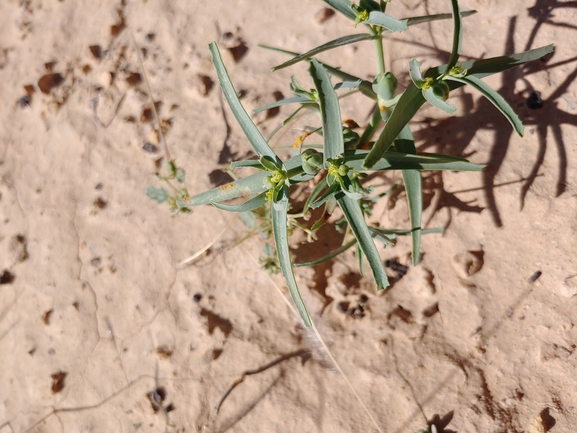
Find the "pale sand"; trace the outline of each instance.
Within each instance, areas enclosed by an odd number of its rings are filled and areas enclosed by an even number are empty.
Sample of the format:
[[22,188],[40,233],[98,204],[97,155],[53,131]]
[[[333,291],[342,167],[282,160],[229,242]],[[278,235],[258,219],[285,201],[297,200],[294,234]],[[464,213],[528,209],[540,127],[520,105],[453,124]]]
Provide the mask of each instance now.
[[[365,432],[376,431],[340,375],[329,367],[313,337],[302,332],[265,273],[253,262],[263,245],[258,236],[233,249],[227,248],[248,230],[237,220],[201,260],[180,270],[175,265],[213,240],[232,217],[208,206],[196,209],[192,215],[175,218],[144,195],[146,186],[155,185],[154,160],[162,154],[143,151],[155,124],[141,114],[150,103],[143,83],[131,86],[125,80],[140,70],[127,28],[113,38],[109,30],[124,16],[145,54],[144,64],[161,117],[172,124],[166,135],[169,149],[186,172],[191,194],[213,187],[208,175],[226,165],[227,158],[247,155],[250,149],[228,109],[224,112],[231,129],[228,141],[217,84],[207,90],[201,75],[216,81],[207,44],[227,31],[244,41],[249,51],[236,63],[222,42],[223,57],[236,88],[246,93],[242,100],[249,110],[274,100],[275,90],[287,97],[290,74],[310,87],[304,63],[272,74],[268,69],[288,58],[256,47],[259,42],[301,52],[337,37],[362,31],[337,15],[320,25],[315,17],[325,3],[309,0],[263,2],[237,1],[143,1],[120,2],[5,0],[0,5],[0,268],[3,283],[0,287],[0,433],[32,431],[37,432]],[[520,70],[486,79],[507,98],[526,124],[525,138],[516,137],[500,114],[471,90],[455,92],[450,101],[459,107],[451,119],[427,107],[414,124],[420,151],[444,151],[490,165],[489,172],[428,175],[425,217],[429,227],[448,227],[444,235],[424,235],[422,265],[410,267],[408,238],[382,251],[383,260],[395,259],[410,269],[390,290],[377,295],[367,268],[361,278],[351,251],[326,266],[298,270],[297,279],[320,333],[386,432],[411,432],[440,417],[439,432],[575,432],[577,428],[577,278],[576,221],[577,107],[575,45],[577,9],[571,3],[539,1],[543,9],[534,17],[528,11],[535,1],[466,0],[460,8],[480,11],[465,20],[463,57],[489,57],[523,49],[541,19],[532,47],[556,43],[555,55],[546,62],[536,61],[524,78]],[[451,45],[451,22],[417,26],[389,43],[393,70],[406,86],[408,61],[415,56],[429,66],[444,62]],[[366,78],[375,72],[370,42],[324,54],[320,58]],[[403,193],[376,206],[373,221],[392,228],[409,227]],[[398,1],[391,4],[389,13],[402,17],[450,11],[449,1]],[[294,357],[246,379],[225,399],[217,416],[213,408],[225,391],[243,373],[300,349],[312,350],[312,358]],[[317,257],[342,238],[320,231],[320,248],[294,241],[297,259]],[[371,105],[358,97],[342,113],[364,124]],[[44,95],[37,84],[50,68],[64,80]],[[292,111],[286,106],[276,118],[258,118],[265,134]],[[543,109],[533,111],[524,104],[532,88],[542,93]],[[540,164],[520,210],[523,181]],[[25,84],[34,86],[30,101],[23,99]],[[288,144],[299,132],[289,131],[279,143]],[[104,51],[98,60],[88,47],[97,45]],[[399,173],[388,173],[380,182],[400,179]],[[338,306],[355,310],[352,318],[340,312]],[[364,314],[357,307],[365,294]],[[73,408],[50,415],[52,409]]]

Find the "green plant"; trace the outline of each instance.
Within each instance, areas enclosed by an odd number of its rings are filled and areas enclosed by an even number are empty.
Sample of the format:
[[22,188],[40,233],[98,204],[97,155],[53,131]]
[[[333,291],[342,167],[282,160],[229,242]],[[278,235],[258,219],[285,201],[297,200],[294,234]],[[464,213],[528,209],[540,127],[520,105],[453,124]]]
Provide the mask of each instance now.
[[[507,118],[519,135],[523,135],[523,124],[504,99],[481,80],[485,76],[504,71],[541,57],[553,51],[552,45],[517,54],[474,61],[459,62],[462,34],[462,19],[476,11],[460,12],[457,0],[451,0],[452,13],[408,18],[399,20],[385,14],[388,1],[362,0],[357,4],[344,0],[323,0],[353,22],[355,27],[361,23],[368,32],[338,38],[303,54],[267,47],[294,57],[274,69],[279,69],[307,60],[314,88],[305,90],[293,77],[290,84],[292,97],[260,108],[264,110],[287,104],[300,105],[279,127],[289,123],[304,107],[319,113],[321,126],[302,135],[292,157],[284,161],[274,152],[244,109],[231,82],[215,42],[209,46],[220,84],[226,100],[256,155],[257,159],[232,162],[231,169],[249,167],[257,171],[252,175],[190,197],[184,183],[184,171],[176,167],[174,160],[167,161],[168,173],[159,177],[170,185],[170,189],[149,187],[148,196],[160,203],[167,202],[174,213],[188,212],[192,206],[209,204],[226,211],[244,213],[251,212],[266,223],[260,225],[263,232],[272,233],[277,253],[269,249],[262,265],[275,270],[276,256],[294,303],[305,325],[312,325],[294,277],[288,242],[289,229],[295,226],[305,228],[311,237],[326,220],[322,218],[307,228],[296,220],[307,215],[308,210],[323,207],[329,215],[338,205],[345,217],[338,224],[346,227],[347,232],[342,246],[332,253],[309,264],[316,264],[355,246],[361,269],[364,257],[368,262],[378,289],[385,289],[390,283],[374,242],[379,239],[386,245],[397,235],[412,235],[412,264],[418,264],[421,234],[428,232],[421,228],[422,202],[421,170],[479,171],[484,167],[453,156],[436,154],[417,154],[413,138],[408,123],[427,101],[450,115],[456,109],[447,102],[450,92],[464,85],[470,85],[488,99]],[[397,80],[390,71],[385,71],[383,52],[383,37],[390,33],[406,31],[410,26],[430,21],[453,18],[452,49],[448,63],[421,72],[419,62],[414,59],[409,62],[408,69],[411,81],[405,90],[395,95]],[[401,170],[408,201],[411,226],[409,230],[391,230],[367,225],[365,218],[375,197],[370,197],[371,189],[362,185],[368,171]],[[314,55],[330,49],[359,41],[373,41],[378,74],[372,83],[316,60]],[[372,118],[361,134],[354,132],[341,118],[339,101],[348,95],[337,96],[338,89],[351,89],[360,92],[375,104]],[[299,215],[290,214],[290,186],[312,179],[317,181],[316,187],[311,190]],[[314,132],[324,139],[321,147],[307,146],[302,142]],[[239,197],[248,198],[240,204],[224,204]],[[384,122],[384,127],[376,139],[372,139]],[[336,84],[331,83],[331,76],[342,81]]]

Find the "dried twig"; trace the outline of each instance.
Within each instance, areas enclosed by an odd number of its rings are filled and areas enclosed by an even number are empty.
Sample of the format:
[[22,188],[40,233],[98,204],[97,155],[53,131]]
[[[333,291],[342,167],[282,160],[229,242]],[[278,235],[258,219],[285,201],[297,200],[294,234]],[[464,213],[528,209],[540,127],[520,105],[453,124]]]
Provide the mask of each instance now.
[[262,366],[255,369],[247,370],[242,373],[241,377],[232,383],[223,394],[217,403],[214,408],[215,412],[218,413],[224,401],[233,390],[236,387],[243,382],[246,376],[253,375],[260,373],[266,370],[279,364],[284,361],[297,356],[303,357],[307,355],[310,355],[310,351],[302,349],[297,351],[282,355],[274,360]]

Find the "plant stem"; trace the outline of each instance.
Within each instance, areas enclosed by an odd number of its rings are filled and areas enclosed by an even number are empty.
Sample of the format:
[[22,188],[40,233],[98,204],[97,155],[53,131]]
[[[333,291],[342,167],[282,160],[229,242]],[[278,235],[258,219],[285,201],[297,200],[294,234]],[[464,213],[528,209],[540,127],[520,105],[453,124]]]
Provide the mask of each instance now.
[[373,44],[375,55],[377,74],[383,74],[386,72],[385,65],[383,47],[381,31],[377,30],[373,27],[369,26],[370,31],[373,36],[380,36],[373,40]]
[[372,137],[382,120],[380,109],[377,102],[373,111],[373,114],[369,123],[362,135],[360,139],[359,145],[361,148],[367,144]]
[[303,173],[304,171],[305,170],[301,167],[303,166],[297,166],[297,167],[290,169],[287,172],[287,176],[289,179],[293,177]]

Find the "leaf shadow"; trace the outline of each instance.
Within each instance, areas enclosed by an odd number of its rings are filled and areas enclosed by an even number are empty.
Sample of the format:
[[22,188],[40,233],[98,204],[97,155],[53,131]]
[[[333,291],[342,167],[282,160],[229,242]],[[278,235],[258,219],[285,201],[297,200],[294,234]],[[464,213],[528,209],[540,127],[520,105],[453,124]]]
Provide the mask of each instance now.
[[[325,224],[316,231],[317,238],[314,242],[291,246],[291,252],[294,256],[294,262],[299,263],[308,262],[324,256],[337,249],[342,245],[343,233],[339,233],[332,224]],[[327,294],[328,282],[327,276],[332,274],[335,261],[332,259],[311,267],[314,273],[310,290],[317,293],[320,297],[323,304],[322,311],[324,311],[335,299]],[[316,209],[311,212],[310,225],[322,217],[322,209]],[[296,210],[300,212],[299,203],[295,203]]]
[[[549,139],[549,128],[551,128],[559,159],[555,198],[567,191],[567,158],[566,145],[563,139],[561,125],[570,125],[577,126],[577,117],[559,108],[558,101],[577,77],[577,66],[553,92],[547,99],[541,99],[539,94],[530,84],[526,76],[543,71],[547,71],[565,64],[577,61],[576,57],[549,64],[554,53],[542,59],[512,70],[506,71],[501,74],[502,85],[497,91],[519,111],[525,125],[533,126],[538,138],[538,152],[529,175],[519,180],[522,184],[519,195],[520,209],[523,209],[526,196],[543,165]],[[494,132],[493,144],[489,153],[489,157],[482,175],[486,205],[496,227],[503,227],[503,221],[495,198],[496,178],[506,157],[513,133],[510,125],[504,117],[498,115],[491,103],[484,98],[480,99],[476,107],[471,95],[465,94],[462,100],[466,114],[462,116],[445,119],[436,123],[430,120],[426,121],[430,125],[415,134],[416,139],[423,141],[425,136],[429,140],[417,148],[419,152],[435,149],[440,152],[467,158],[475,152],[466,151],[478,130],[489,130]],[[437,193],[445,201],[433,211],[433,215],[443,207],[471,211],[451,193],[445,191],[441,178]],[[515,52],[514,36],[517,22],[517,16],[511,17],[504,52],[509,53]],[[515,84],[520,79],[525,85],[529,98],[515,92]],[[536,32],[533,31],[525,49],[530,49]],[[540,20],[534,27],[538,29],[546,21]],[[538,104],[527,103],[532,98],[537,98]],[[488,123],[486,113],[490,113],[491,118]],[[436,140],[430,140],[431,135],[436,136]],[[536,112],[541,106],[546,109]],[[538,0],[537,4],[543,3]]]
[[441,418],[437,413],[428,421],[429,427],[433,425],[437,428],[437,433],[458,433],[457,431],[453,430],[446,429],[452,420],[454,416],[454,411],[450,411]]

